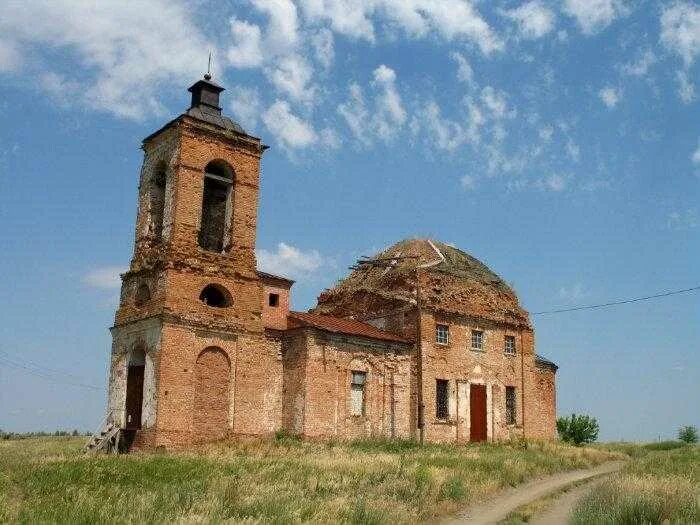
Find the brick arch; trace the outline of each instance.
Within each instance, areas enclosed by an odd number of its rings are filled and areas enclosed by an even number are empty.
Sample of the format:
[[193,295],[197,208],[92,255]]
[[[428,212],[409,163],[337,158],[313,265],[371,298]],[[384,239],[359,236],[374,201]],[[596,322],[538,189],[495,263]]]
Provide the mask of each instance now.
[[221,439],[226,436],[228,428],[228,418],[230,402],[230,362],[228,356],[220,347],[208,347],[199,354],[195,366],[195,375],[193,429],[195,440],[200,442]]

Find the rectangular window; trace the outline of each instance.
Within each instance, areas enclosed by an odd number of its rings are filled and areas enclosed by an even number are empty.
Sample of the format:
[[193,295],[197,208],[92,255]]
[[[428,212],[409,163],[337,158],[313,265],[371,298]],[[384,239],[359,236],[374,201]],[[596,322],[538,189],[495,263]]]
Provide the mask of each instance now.
[[517,417],[516,406],[516,392],[515,387],[511,386],[506,386],[506,420],[507,424],[511,425],[515,425]]
[[268,297],[268,305],[271,307],[277,307],[279,304],[279,294],[274,293],[270,293]]
[[444,420],[448,419],[449,413],[448,399],[449,385],[449,381],[442,379],[436,379],[436,418],[439,419]]
[[516,352],[515,337],[513,336],[506,335],[505,338],[504,352],[508,355],[516,355]]
[[350,392],[351,414],[353,416],[363,416],[365,412],[365,394],[366,372],[360,371],[351,371],[351,388]]
[[480,330],[472,330],[471,335],[471,347],[473,350],[477,350],[484,351],[484,332]]
[[449,326],[442,324],[436,324],[436,343],[445,345],[449,343]]

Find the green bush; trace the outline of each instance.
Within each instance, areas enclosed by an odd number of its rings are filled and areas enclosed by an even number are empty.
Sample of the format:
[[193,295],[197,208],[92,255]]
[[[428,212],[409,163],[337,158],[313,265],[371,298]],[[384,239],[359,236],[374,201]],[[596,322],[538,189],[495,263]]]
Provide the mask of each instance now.
[[578,446],[585,443],[592,443],[598,438],[599,426],[596,419],[585,415],[581,415],[571,414],[571,416],[561,417],[557,419],[557,430],[561,439],[565,442],[574,444]]
[[679,440],[685,443],[692,444],[698,442],[698,432],[696,427],[692,426],[684,426],[679,429],[678,436]]

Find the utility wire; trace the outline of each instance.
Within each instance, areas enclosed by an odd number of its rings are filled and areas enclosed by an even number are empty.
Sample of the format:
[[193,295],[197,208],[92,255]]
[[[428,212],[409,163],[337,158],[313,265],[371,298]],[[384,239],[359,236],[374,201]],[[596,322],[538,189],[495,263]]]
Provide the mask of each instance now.
[[619,300],[606,303],[592,305],[578,306],[546,311],[536,312],[532,312],[531,315],[541,315],[554,314],[574,311],[596,309],[650,300],[680,294],[694,292],[700,290],[700,286],[679,290],[664,292],[648,296],[622,300]]
[[[11,357],[5,352],[0,351],[0,363],[16,370],[20,371],[57,383],[98,391],[102,391],[103,389],[94,385],[82,382],[78,376],[63,372],[47,368],[31,363],[21,361]],[[71,380],[70,377],[78,379],[75,381]]]

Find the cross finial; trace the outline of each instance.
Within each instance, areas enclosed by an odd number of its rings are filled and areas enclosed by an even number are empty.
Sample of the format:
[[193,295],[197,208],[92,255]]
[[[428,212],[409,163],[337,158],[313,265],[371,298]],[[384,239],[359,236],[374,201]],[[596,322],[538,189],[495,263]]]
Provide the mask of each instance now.
[[211,68],[211,64],[212,54],[210,50],[208,60],[208,65],[207,72],[204,76],[205,81],[206,80],[210,80],[211,78],[211,72],[210,74]]

